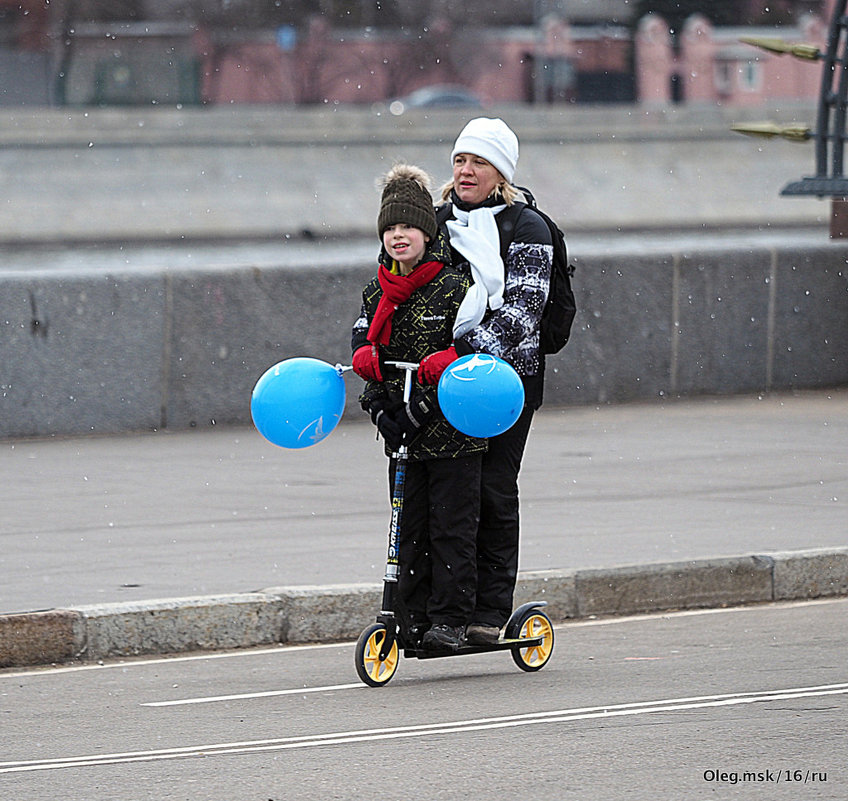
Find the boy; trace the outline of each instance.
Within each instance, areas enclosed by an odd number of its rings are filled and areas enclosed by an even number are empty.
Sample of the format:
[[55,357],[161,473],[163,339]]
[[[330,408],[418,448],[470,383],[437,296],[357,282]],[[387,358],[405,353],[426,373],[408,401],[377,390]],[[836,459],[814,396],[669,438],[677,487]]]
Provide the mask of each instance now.
[[[444,234],[438,230],[426,173],[410,165],[397,165],[385,176],[377,229],[382,241],[377,276],[364,287],[362,311],[352,330],[353,370],[368,382],[359,400],[385,441],[389,464],[389,488],[393,488],[396,459],[392,456],[403,443],[409,447],[399,545],[398,619],[406,638],[426,649],[455,650],[463,644],[465,628],[474,609],[476,588],[476,532],[479,519],[481,463],[487,440],[469,437],[452,428],[439,410],[435,387],[441,372],[455,357],[452,329],[458,308],[469,287],[469,280],[450,266],[450,247]],[[394,360],[421,364],[409,403],[403,403],[403,372],[386,364]]]

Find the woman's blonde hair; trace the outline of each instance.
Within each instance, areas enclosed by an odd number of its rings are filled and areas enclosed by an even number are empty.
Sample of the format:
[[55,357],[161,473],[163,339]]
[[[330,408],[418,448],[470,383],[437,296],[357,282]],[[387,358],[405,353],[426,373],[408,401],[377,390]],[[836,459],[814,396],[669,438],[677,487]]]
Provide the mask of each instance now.
[[[521,195],[520,190],[508,182],[504,180],[496,186],[490,196],[498,200],[502,200],[506,205],[511,206],[518,200]],[[442,201],[446,201],[450,199],[451,192],[455,186],[452,180],[443,185],[441,192],[441,197]]]

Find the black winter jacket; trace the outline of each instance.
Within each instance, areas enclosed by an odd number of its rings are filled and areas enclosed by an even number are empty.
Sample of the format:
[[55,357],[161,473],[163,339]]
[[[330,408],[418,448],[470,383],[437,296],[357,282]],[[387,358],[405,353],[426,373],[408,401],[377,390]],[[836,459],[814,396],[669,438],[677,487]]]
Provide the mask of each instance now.
[[[539,328],[543,309],[549,292],[553,255],[551,233],[545,221],[531,208],[518,202],[515,211],[504,210],[495,216],[500,236],[500,247],[505,267],[505,284],[502,307],[495,311],[489,310],[480,324],[462,337],[457,344],[458,353],[484,352],[504,359],[514,367],[525,385],[525,403],[534,409],[541,406],[545,363],[539,347]],[[460,271],[470,275],[470,267],[461,254],[453,250],[452,261]],[[462,203],[454,196],[453,203],[466,211],[475,208]],[[436,211],[438,219],[450,218],[443,212]],[[491,200],[481,205],[497,205],[497,201]],[[511,230],[505,230],[506,222]]]
[[[442,270],[428,283],[414,291],[408,300],[400,305],[394,314],[389,344],[379,347],[384,382],[369,380],[359,399],[364,409],[375,399],[402,400],[404,372],[385,363],[391,361],[419,362],[432,353],[449,348],[453,343],[453,326],[458,308],[470,285],[469,278],[451,267],[446,237],[441,231],[426,252],[423,261],[439,261],[445,264]],[[450,424],[440,410],[409,446],[410,461],[465,456],[487,450],[487,440],[463,435]],[[376,276],[364,287],[361,314],[352,327],[352,353],[367,343],[367,333],[383,292]],[[436,386],[428,385],[423,387],[414,380],[413,394],[424,393],[429,399],[437,400]],[[382,250],[379,261],[389,266],[387,254]]]

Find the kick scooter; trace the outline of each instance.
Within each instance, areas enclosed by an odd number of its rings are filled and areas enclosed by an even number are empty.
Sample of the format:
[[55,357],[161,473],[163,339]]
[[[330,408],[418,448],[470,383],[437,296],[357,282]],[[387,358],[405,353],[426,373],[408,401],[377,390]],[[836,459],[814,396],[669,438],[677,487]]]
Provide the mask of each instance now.
[[[517,667],[528,672],[538,671],[546,664],[552,655],[554,644],[554,630],[550,619],[542,610],[547,602],[532,602],[523,604],[513,612],[504,630],[504,636],[495,643],[483,645],[462,645],[456,650],[424,650],[416,643],[408,642],[395,614],[399,571],[399,541],[401,514],[403,507],[406,466],[408,458],[408,447],[402,443],[396,454],[396,468],[394,481],[386,567],[383,583],[381,610],[374,623],[364,629],[358,639],[355,651],[355,665],[358,676],[367,685],[374,687],[385,686],[396,673],[401,651],[406,658],[428,659],[509,650]],[[405,362],[388,363],[405,371],[403,401],[408,403],[411,393],[412,377],[419,364]]]

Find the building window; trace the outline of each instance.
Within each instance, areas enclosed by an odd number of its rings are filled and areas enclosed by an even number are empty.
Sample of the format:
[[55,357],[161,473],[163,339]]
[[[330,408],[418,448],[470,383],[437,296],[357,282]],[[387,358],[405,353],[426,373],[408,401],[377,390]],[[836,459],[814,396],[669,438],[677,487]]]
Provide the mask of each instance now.
[[545,59],[543,71],[544,96],[546,102],[554,102],[573,101],[575,97],[575,89],[576,79],[574,67],[568,59],[554,57]]
[[727,61],[720,61],[715,64],[715,85],[717,93],[721,96],[727,96],[731,93],[732,85],[733,72],[731,63]]
[[746,61],[738,66],[739,84],[741,90],[747,92],[757,92],[761,90],[762,82],[762,76],[761,65],[755,61]]

